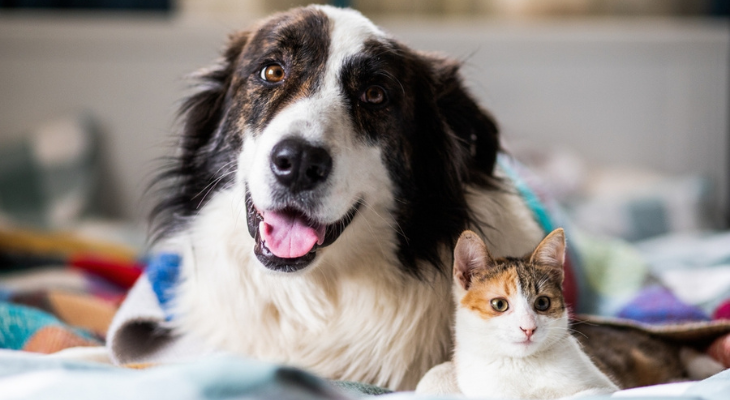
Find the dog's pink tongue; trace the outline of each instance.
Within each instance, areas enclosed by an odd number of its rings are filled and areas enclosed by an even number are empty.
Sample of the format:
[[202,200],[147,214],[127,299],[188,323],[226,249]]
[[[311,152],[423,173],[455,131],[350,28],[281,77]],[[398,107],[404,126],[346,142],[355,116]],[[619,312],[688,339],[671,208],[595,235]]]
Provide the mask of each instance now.
[[263,220],[258,227],[262,238],[265,242],[267,248],[276,256],[280,258],[296,258],[304,256],[311,251],[315,244],[319,244],[323,243],[325,234],[325,226],[321,225],[316,227],[312,227],[308,225],[306,220],[300,215],[291,213],[272,211],[262,212]]

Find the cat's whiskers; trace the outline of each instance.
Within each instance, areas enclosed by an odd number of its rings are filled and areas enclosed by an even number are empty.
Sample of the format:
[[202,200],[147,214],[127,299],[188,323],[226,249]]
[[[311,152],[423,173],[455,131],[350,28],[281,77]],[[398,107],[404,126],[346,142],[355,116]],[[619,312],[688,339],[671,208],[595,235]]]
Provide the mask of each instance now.
[[569,323],[570,326],[579,325],[584,324],[590,326],[600,326],[597,324],[589,321],[583,320],[570,320]]

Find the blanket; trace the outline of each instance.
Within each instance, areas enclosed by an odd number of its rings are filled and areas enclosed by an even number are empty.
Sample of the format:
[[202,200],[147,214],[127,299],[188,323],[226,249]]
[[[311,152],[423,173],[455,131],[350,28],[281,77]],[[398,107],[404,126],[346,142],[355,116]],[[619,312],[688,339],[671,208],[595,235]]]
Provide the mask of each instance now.
[[[106,365],[62,359],[55,357],[42,357],[29,353],[0,351],[0,400],[11,399],[95,399],[102,398],[110,400],[131,398],[156,400],[162,398],[210,400],[208,399],[339,399],[344,400],[377,394],[384,400],[405,400],[430,398],[405,392],[387,394],[372,387],[360,386],[367,394],[342,387],[299,370],[231,356],[206,357],[197,362],[162,366],[140,370],[118,368]],[[627,399],[682,400],[726,400],[730,391],[730,369],[700,382],[686,382],[621,391],[611,396],[595,396],[590,398],[604,400],[619,397]],[[447,400],[454,397],[438,397]]]
[[68,233],[48,233],[23,230],[0,230],[0,348],[50,354],[70,347],[103,345],[109,325],[126,293],[142,272],[143,264],[136,259],[136,251],[123,245],[84,239]]

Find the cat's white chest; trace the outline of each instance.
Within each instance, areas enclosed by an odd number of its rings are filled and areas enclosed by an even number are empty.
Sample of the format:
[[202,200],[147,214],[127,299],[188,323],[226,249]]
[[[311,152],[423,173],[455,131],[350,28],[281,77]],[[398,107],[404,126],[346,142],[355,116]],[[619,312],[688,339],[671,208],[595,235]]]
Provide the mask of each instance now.
[[573,395],[587,391],[599,393],[608,393],[617,389],[580,351],[573,338],[569,337],[546,352],[525,358],[487,358],[460,353],[455,364],[456,380],[460,391],[468,397],[483,397],[509,399],[554,399]]
[[458,385],[461,392],[468,397],[482,397],[512,399],[545,399],[561,397],[565,395],[559,388],[563,387],[560,377],[550,372],[550,367],[536,361],[514,363],[510,360],[503,360],[486,363],[482,360],[471,360],[462,358],[458,363],[456,376]]

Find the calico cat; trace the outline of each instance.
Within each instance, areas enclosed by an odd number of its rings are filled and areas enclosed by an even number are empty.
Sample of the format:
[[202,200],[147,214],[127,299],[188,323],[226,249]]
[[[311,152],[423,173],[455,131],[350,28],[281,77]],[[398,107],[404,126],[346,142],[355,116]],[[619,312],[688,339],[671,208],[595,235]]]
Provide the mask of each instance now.
[[455,347],[453,361],[436,366],[424,376],[416,389],[416,393],[443,394],[456,394],[507,399],[553,399],[567,396],[610,393],[618,390],[618,386],[594,365],[568,330],[568,314],[562,291],[565,238],[563,230],[559,228],[548,235],[533,252],[522,258],[511,257],[494,259],[478,235],[470,231],[462,232],[454,252],[454,296],[457,304],[455,328]]

